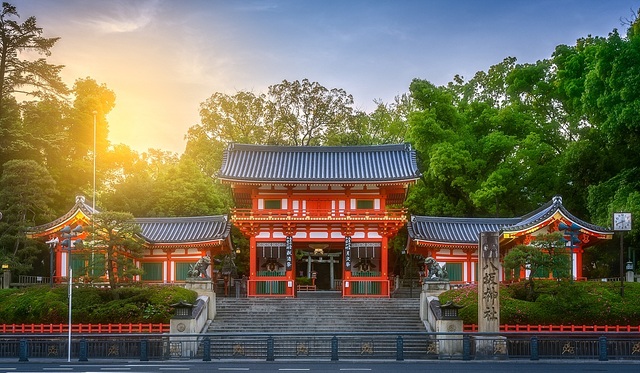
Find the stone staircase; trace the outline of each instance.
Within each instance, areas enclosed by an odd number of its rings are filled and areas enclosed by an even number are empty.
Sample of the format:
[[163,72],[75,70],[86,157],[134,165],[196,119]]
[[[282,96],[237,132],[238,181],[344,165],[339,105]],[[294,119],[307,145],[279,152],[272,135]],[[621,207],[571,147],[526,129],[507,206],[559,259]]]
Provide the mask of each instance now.
[[350,299],[326,297],[311,297],[278,299],[268,298],[217,298],[217,313],[208,330],[212,333],[226,332],[230,333],[273,332],[293,333],[297,332],[312,333],[355,332],[381,332],[426,331],[419,315],[419,299],[390,299],[386,298]]

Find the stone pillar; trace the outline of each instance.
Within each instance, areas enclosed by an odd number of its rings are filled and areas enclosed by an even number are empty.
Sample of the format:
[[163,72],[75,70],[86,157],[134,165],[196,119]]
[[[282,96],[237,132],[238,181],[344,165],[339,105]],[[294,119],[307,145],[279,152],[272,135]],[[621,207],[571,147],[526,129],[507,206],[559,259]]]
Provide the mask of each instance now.
[[209,320],[213,320],[217,312],[216,301],[216,295],[213,289],[213,284],[210,279],[200,279],[188,278],[185,282],[185,288],[191,290],[195,291],[199,297],[206,297],[207,304],[207,317]]
[[8,289],[10,288],[11,278],[11,270],[7,268],[3,268],[3,272],[2,287],[4,289]]
[[499,257],[499,232],[480,232],[478,255],[479,260],[478,271],[478,332],[499,332],[500,322],[500,312],[499,293],[500,271],[501,265]]
[[483,336],[475,338],[476,353],[476,357],[507,357],[506,344],[506,340],[498,335],[500,331],[500,313],[499,290],[501,267],[499,245],[499,232],[481,232],[479,238],[478,259],[479,257],[478,274],[478,331],[482,333],[496,333],[495,336]]

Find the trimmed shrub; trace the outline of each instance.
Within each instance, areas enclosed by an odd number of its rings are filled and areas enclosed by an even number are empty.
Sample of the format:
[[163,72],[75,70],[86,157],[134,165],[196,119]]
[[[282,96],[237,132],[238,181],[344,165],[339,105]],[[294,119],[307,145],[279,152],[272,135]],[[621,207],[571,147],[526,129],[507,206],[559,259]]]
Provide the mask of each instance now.
[[[72,300],[72,319],[74,323],[167,323],[174,313],[173,308],[169,305],[183,301],[194,303],[198,293],[176,286],[129,286],[115,290],[86,287],[74,288]],[[0,290],[0,319],[3,323],[28,324],[66,323],[68,319],[68,291],[66,286],[51,288],[46,286],[21,289]]]

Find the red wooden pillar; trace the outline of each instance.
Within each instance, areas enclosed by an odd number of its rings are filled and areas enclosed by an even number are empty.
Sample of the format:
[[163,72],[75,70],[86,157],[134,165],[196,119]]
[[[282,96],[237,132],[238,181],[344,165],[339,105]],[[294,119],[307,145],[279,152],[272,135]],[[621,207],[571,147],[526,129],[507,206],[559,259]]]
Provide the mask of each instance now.
[[387,272],[388,274],[388,238],[386,235],[382,237],[381,248],[381,267],[382,275],[384,279],[388,279]]
[[[382,280],[388,280],[388,242],[388,238],[385,234],[382,239],[381,252],[381,270]],[[390,296],[391,290],[388,281],[387,281],[385,286],[381,287],[387,291],[380,295]]]
[[257,258],[256,239],[254,235],[251,235],[249,239],[250,245],[250,253],[249,251],[250,257],[250,279],[255,279],[257,275]]

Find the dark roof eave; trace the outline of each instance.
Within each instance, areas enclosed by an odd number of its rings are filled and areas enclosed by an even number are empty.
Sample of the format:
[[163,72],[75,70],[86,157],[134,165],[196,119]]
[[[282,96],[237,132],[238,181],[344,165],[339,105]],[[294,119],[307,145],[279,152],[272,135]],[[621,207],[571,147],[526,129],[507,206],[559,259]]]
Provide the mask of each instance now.
[[224,182],[231,183],[265,184],[361,184],[399,184],[412,183],[418,180],[418,176],[412,178],[390,179],[381,179],[377,180],[367,179],[349,179],[337,180],[315,179],[251,179],[229,178],[222,176],[218,176],[218,179]]

